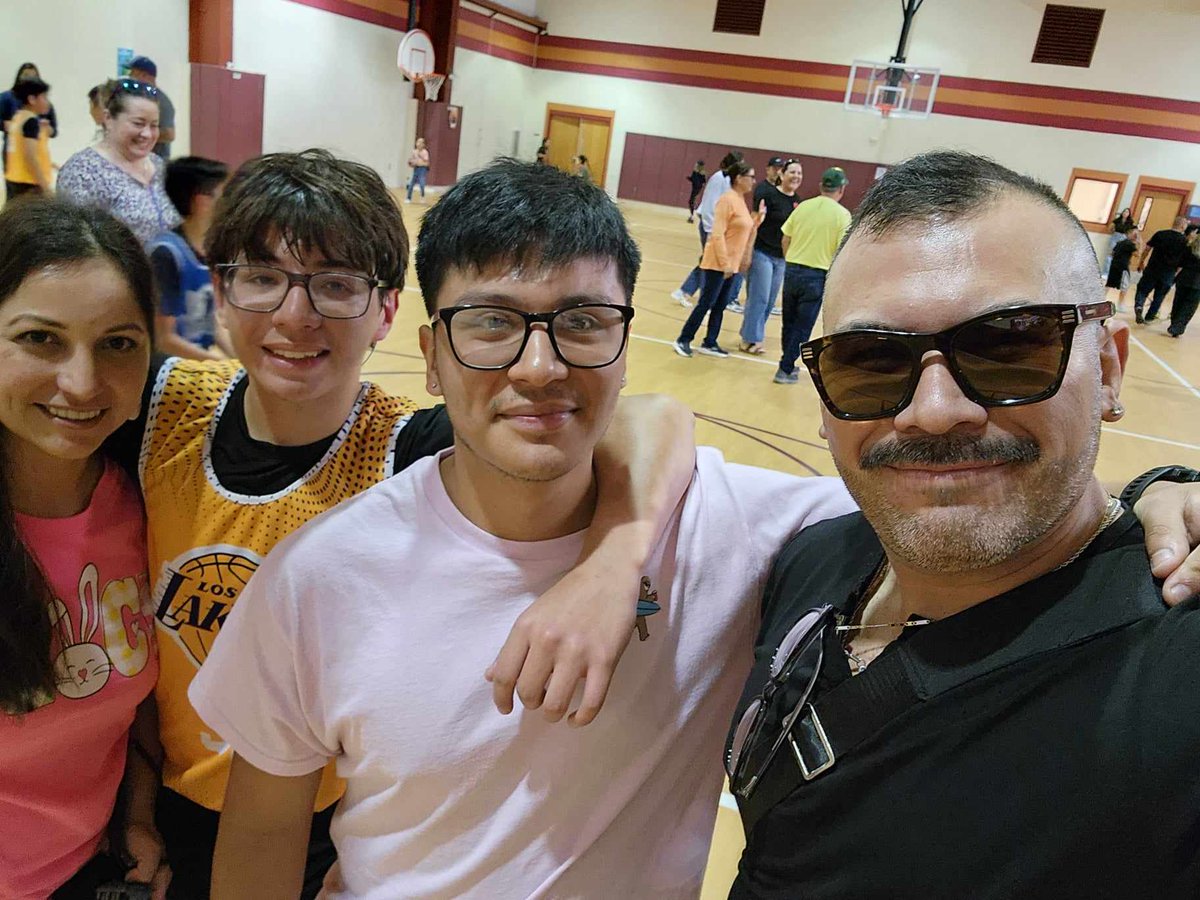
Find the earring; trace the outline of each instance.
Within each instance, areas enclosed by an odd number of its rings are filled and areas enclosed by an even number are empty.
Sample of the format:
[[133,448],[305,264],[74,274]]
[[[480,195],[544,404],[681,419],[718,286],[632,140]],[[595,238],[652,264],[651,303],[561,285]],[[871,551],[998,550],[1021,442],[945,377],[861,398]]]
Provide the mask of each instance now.
[[435,381],[434,381],[430,383],[430,388],[433,389],[437,389],[439,384]]
[[620,385],[623,389],[627,384],[627,380],[626,376],[623,375],[620,382]]
[[1111,417],[1115,420],[1120,419],[1125,413],[1124,407],[1118,403],[1114,403],[1110,412]]

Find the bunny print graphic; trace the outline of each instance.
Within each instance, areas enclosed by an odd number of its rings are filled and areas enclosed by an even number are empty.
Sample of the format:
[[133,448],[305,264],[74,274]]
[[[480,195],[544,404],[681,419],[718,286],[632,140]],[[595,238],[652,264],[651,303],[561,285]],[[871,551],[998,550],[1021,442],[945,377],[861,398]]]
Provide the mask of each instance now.
[[[108,582],[102,594],[99,589],[99,573],[95,564],[90,563],[85,566],[78,583],[78,607],[80,612],[77,632],[66,605],[55,597],[50,606],[50,615],[59,646],[54,664],[58,694],[75,701],[89,697],[103,689],[115,667],[125,677],[133,677],[144,669],[149,657],[151,623],[143,609],[147,591],[145,579],[125,578]],[[109,652],[117,654],[116,662]]]

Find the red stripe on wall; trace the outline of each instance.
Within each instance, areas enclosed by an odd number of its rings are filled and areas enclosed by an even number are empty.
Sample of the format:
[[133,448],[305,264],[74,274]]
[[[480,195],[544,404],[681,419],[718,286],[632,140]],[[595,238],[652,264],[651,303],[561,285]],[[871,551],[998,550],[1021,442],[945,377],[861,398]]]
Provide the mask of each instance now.
[[1200,143],[1200,132],[1184,129],[1094,118],[1064,117],[1060,115],[988,108],[957,104],[944,104],[939,102],[936,106],[937,113],[955,116],[1084,131],[1196,143]]
[[408,31],[407,18],[384,13],[358,5],[350,0],[289,0],[292,2],[350,18],[402,31]]
[[1077,102],[1097,103],[1122,107],[1129,107],[1200,116],[1200,103],[1174,99],[1101,91],[950,76],[941,76],[939,87],[999,93],[1008,95]]
[[556,60],[539,59],[537,68],[575,73],[600,75],[645,81],[757,94],[766,94],[797,98],[841,102],[844,98],[843,92],[750,81],[740,81],[686,73],[658,72],[618,67],[574,63]]
[[494,31],[532,42],[537,35],[533,30],[521,28],[497,17],[489,17],[465,8],[460,8],[460,21],[466,21],[481,27],[489,27]]
[[455,46],[465,49],[507,60],[530,67],[534,66],[534,59],[532,55],[518,53],[501,46],[489,44],[467,37],[459,35]]
[[716,64],[739,65],[750,68],[848,77],[850,71],[848,66],[805,61],[701,51],[645,45],[616,43],[546,35],[541,38],[541,45],[560,49],[615,53],[650,58],[690,61],[700,66]]

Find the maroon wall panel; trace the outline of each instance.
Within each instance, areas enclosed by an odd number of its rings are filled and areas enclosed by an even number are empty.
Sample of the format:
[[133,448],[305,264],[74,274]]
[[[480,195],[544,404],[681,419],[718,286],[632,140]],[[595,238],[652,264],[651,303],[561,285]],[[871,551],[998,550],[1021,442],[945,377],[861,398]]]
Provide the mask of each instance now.
[[618,189],[618,197],[686,208],[689,186],[685,179],[697,160],[704,159],[709,176],[716,171],[723,156],[732,149],[740,150],[755,169],[758,179],[765,177],[766,162],[773,156],[797,159],[803,164],[804,178],[798,194],[802,200],[818,195],[821,174],[831,166],[841,166],[850,178],[842,203],[851,210],[855,209],[873,182],[877,163],[812,156],[796,152],[740,147],[629,133],[626,137],[626,148]]
[[642,135],[632,134],[627,136],[624,154],[624,160],[620,176],[620,182],[618,188],[618,197],[635,197],[637,178],[636,171],[640,169],[643,147],[645,139]]
[[[462,128],[462,110],[457,106],[459,120],[456,127],[450,127],[450,104],[441,101],[435,102],[421,101],[418,108],[417,136],[424,137],[430,157],[430,169],[427,180],[430,185],[446,186],[456,184]],[[411,170],[406,170],[405,180],[411,177]]]
[[262,154],[262,134],[265,76],[204,64],[191,64],[191,152],[195,155],[223,161],[234,169],[246,160]]

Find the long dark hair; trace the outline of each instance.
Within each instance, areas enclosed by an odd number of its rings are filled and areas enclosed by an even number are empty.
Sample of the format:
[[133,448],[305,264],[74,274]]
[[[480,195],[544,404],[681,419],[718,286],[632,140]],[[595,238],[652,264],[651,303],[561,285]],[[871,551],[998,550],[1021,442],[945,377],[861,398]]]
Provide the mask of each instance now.
[[40,70],[34,62],[25,62],[19,66],[14,77],[13,87],[20,83],[20,78],[21,72],[31,68],[38,74],[35,76],[40,78]]
[[[127,227],[104,212],[53,199],[24,198],[0,210],[0,305],[7,301],[29,277],[52,266],[68,265],[91,259],[107,260],[124,276],[145,319],[148,333],[153,333],[154,295],[152,272],[141,244]],[[54,695],[56,681],[52,658],[52,627],[47,607],[52,595],[45,576],[19,535],[11,502],[6,459],[0,458],[0,712],[19,715],[36,709]]]

